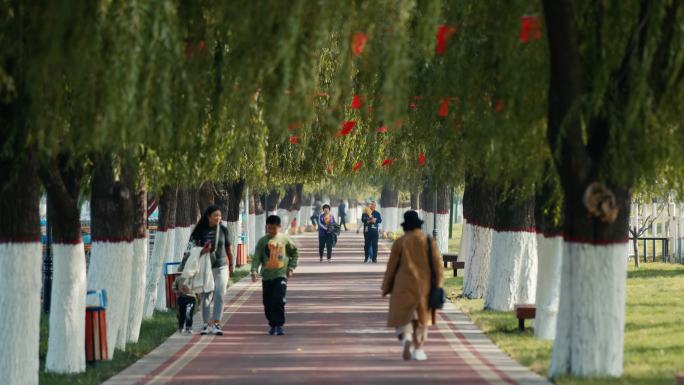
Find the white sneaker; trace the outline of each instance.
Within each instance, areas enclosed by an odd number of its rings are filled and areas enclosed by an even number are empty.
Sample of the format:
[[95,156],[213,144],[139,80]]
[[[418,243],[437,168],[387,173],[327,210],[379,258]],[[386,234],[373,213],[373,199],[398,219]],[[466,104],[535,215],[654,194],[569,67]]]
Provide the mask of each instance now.
[[412,354],[412,356],[413,360],[420,361],[428,360],[427,359],[428,357],[427,356],[423,349],[415,349]]
[[223,335],[223,333],[219,325],[218,324],[214,324],[210,329],[210,334],[217,335]]
[[411,340],[407,338],[406,338],[402,340],[403,347],[403,351],[402,356],[404,360],[409,360],[412,358],[411,349]]
[[204,326],[200,332],[201,335],[205,335],[209,334],[210,330],[209,331],[209,326],[206,324],[204,324]]

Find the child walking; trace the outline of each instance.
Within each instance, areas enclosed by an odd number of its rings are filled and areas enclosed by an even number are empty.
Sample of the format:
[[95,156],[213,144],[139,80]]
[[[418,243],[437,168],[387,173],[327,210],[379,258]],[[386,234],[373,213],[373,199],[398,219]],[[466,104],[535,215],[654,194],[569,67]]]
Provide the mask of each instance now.
[[178,331],[181,333],[191,334],[195,309],[197,300],[196,296],[188,285],[188,280],[185,279],[179,276],[174,281],[173,288],[177,295],[178,321]]
[[264,311],[270,327],[269,335],[284,335],[285,313],[285,300],[287,285],[287,281],[292,275],[298,261],[298,250],[290,238],[280,233],[281,221],[277,215],[270,215],[266,221],[266,235],[259,240],[256,246],[251,268],[251,278],[254,283],[257,279],[257,273],[261,273],[262,279],[263,299]]

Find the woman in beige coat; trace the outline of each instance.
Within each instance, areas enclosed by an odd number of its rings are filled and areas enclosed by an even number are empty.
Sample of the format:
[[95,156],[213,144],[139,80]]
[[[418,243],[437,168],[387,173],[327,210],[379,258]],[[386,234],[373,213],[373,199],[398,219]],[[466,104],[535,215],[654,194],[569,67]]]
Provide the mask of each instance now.
[[[396,328],[396,332],[403,345],[403,359],[426,360],[427,356],[422,348],[423,344],[427,337],[428,326],[433,323],[434,309],[428,308],[428,299],[431,288],[431,271],[428,258],[428,237],[422,233],[421,228],[423,222],[415,211],[407,211],[404,215],[404,223],[401,224],[405,234],[397,240],[393,244],[382,287],[383,297],[390,293],[390,307],[387,326]],[[440,252],[432,239],[432,260],[436,276],[436,287],[442,287],[443,281],[443,270]]]

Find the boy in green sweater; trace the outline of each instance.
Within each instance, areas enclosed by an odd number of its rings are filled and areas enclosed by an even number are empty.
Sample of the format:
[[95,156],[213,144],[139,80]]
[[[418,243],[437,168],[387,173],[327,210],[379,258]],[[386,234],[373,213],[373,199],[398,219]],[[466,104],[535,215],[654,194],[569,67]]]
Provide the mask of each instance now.
[[283,326],[285,322],[285,300],[287,285],[287,279],[291,277],[298,261],[298,250],[290,238],[280,233],[281,220],[277,215],[270,215],[266,221],[266,235],[259,240],[256,246],[251,268],[251,278],[254,283],[257,279],[257,274],[261,266],[264,311],[270,327],[269,335],[284,335]]

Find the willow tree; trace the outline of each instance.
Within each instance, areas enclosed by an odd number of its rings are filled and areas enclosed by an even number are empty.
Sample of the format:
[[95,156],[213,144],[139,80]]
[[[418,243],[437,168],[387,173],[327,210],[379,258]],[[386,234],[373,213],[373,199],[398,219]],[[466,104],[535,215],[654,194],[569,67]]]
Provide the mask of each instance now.
[[550,55],[548,139],[564,192],[564,220],[563,233],[565,240],[558,328],[552,359],[551,374],[598,375],[620,376],[622,372],[625,305],[625,279],[628,250],[628,227],[631,189],[635,184],[665,175],[668,187],[681,189],[683,158],[677,147],[684,137],[681,125],[681,106],[671,101],[680,100],[684,91],[684,31],[679,27],[684,19],[684,7],[678,1],[596,3],[587,1],[571,5],[569,1],[543,1]]

